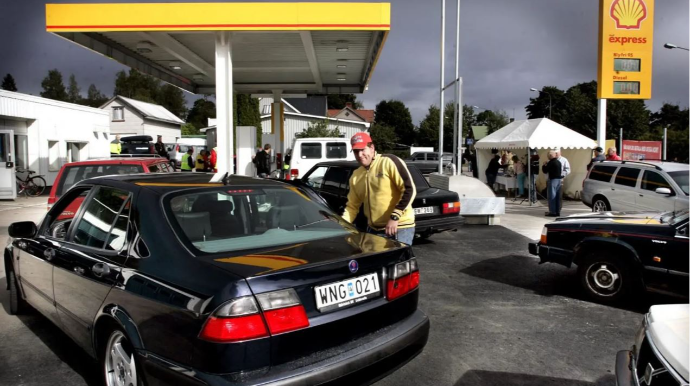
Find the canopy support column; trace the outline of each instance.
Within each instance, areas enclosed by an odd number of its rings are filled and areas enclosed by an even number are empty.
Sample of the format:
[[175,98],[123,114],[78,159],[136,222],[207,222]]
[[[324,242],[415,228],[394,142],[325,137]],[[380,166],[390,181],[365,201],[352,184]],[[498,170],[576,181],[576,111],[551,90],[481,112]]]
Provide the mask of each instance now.
[[215,50],[216,99],[217,125],[217,131],[216,129],[218,152],[217,157],[217,169],[220,174],[234,174],[233,156],[234,152],[233,100],[233,85],[231,33],[226,31],[222,31],[216,33]]

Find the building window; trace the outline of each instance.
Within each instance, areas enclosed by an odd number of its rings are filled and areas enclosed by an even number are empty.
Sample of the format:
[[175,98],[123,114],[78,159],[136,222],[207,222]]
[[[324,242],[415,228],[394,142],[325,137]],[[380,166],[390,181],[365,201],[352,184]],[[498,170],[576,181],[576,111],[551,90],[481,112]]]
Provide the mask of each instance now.
[[49,161],[48,170],[53,172],[55,171],[59,171],[60,167],[59,162],[59,141],[48,141],[49,153]]
[[29,168],[28,155],[28,137],[25,135],[14,135],[15,156],[16,166],[25,169]]
[[112,121],[124,121],[124,107],[120,106],[115,106],[117,107],[112,107]]

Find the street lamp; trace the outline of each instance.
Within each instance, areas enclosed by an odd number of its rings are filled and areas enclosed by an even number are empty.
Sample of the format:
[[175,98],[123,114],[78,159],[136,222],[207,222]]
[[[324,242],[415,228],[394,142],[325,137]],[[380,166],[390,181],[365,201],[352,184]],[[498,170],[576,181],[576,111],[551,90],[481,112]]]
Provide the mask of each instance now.
[[664,46],[665,48],[670,49],[675,49],[675,48],[684,50],[689,51],[690,51],[688,48],[680,47],[674,44],[669,43],[665,43]]
[[551,93],[545,91],[539,90],[535,88],[530,88],[530,90],[535,92],[544,93],[548,95],[549,97],[549,119],[551,119],[552,105]]

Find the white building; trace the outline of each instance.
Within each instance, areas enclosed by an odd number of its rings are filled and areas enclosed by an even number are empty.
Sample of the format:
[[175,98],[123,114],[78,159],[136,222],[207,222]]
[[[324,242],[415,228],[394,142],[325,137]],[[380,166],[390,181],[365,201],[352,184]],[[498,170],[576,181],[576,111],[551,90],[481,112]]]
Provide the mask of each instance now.
[[16,193],[15,168],[30,169],[44,176],[48,185],[52,185],[61,167],[64,163],[93,158],[109,157],[109,148],[110,118],[107,112],[100,109],[33,96],[15,92],[0,90],[0,199],[14,198]]
[[155,142],[158,135],[162,135],[164,143],[175,143],[177,139],[181,137],[181,125],[185,123],[178,117],[162,106],[150,103],[135,100],[121,96],[115,96],[103,105],[101,108],[110,114],[110,132],[114,135],[128,136],[129,135],[150,135]]

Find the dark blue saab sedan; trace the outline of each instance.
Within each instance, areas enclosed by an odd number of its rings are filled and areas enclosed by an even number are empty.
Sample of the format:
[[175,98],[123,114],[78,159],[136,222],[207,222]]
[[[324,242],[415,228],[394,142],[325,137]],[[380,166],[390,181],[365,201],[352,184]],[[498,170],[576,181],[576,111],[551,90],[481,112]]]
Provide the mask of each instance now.
[[419,269],[410,247],[398,242],[360,232],[329,209],[317,195],[279,181],[230,176],[214,183],[214,174],[188,174],[109,176],[83,181],[64,194],[38,226],[31,222],[13,223],[9,229],[11,241],[3,254],[13,314],[21,312],[28,303],[48,318],[99,361],[106,385],[267,385],[368,384],[388,374],[420,353],[428,340],[429,318],[417,308],[419,293]]

